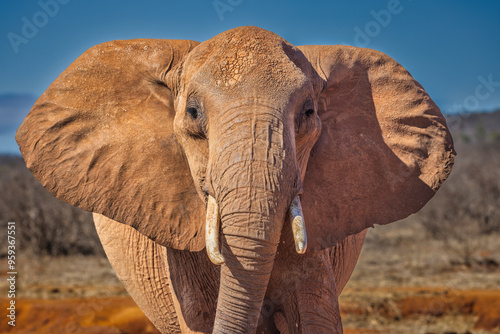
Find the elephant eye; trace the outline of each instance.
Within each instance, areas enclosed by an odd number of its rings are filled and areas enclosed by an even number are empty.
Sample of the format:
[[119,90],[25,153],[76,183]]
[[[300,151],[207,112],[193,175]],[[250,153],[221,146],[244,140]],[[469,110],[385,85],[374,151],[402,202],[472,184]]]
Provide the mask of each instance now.
[[187,115],[185,124],[184,123],[187,134],[193,138],[198,139],[206,139],[206,130],[207,128],[206,119],[204,115],[196,101],[194,102],[190,101],[185,111]]
[[299,137],[303,136],[308,133],[314,128],[316,127],[316,122],[314,122],[315,118],[314,116],[316,111],[315,110],[313,99],[309,99],[305,101],[303,106],[300,110],[296,115],[295,120],[295,125],[296,135]]
[[186,111],[194,121],[195,120],[198,118],[198,111],[197,109],[193,107],[188,107]]

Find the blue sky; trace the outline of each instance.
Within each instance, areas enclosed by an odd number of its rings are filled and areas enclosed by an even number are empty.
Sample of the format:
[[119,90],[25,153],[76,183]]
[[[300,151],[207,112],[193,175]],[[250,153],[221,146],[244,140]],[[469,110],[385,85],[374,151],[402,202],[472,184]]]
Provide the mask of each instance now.
[[313,1],[214,0],[186,1],[153,0],[139,1],[55,0],[11,1],[0,3],[0,63],[2,68],[0,79],[0,152],[18,153],[13,139],[14,131],[28,111],[29,106],[72,61],[88,48],[99,43],[116,39],[152,38],[206,40],[225,30],[244,25],[256,25],[279,34],[293,44],[343,44],[373,48],[386,53],[405,66],[424,87],[444,112],[455,112],[500,109],[500,1],[420,0]]

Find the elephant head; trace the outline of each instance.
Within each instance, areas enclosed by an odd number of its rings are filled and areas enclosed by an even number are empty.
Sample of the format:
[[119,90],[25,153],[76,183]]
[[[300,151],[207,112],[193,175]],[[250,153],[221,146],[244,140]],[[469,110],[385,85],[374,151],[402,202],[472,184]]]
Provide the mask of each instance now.
[[403,218],[419,210],[434,194],[450,172],[455,154],[451,137],[439,109],[424,90],[401,65],[380,52],[347,46],[293,46],[277,35],[256,27],[242,27],[227,31],[202,43],[183,40],[153,40],[145,39],[108,42],[89,49],[64,71],[38,100],[15,136],[27,165],[38,180],[53,194],[64,201],[131,226],[157,243],[174,249],[200,251],[206,246],[213,263],[222,264],[220,288],[214,327],[216,333],[254,333],[284,224],[292,224],[297,252],[314,251],[331,247],[344,238],[377,224],[386,224]]

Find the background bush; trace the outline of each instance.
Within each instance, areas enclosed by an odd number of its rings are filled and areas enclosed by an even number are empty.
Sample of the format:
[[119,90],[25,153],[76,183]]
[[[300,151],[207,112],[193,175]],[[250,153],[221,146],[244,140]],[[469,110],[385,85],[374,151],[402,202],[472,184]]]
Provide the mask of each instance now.
[[[32,175],[26,167],[23,158],[15,156],[0,156],[0,187],[2,194],[0,198],[0,230],[6,231],[7,222],[11,221],[16,222],[16,244],[21,251],[41,255],[70,255],[74,254],[95,255],[104,255],[90,213],[65,203],[52,196]],[[6,247],[1,247],[0,254],[5,256]]]

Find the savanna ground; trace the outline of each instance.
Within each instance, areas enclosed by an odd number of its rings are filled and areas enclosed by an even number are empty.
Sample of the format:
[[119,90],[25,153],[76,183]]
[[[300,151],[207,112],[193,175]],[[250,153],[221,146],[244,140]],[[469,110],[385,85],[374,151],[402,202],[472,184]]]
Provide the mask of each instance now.
[[[452,175],[435,197],[421,212],[395,224],[377,227],[369,231],[359,262],[352,277],[341,296],[341,310],[346,333],[433,333],[437,334],[500,333],[500,139],[499,126],[500,112],[483,116],[451,120],[458,155]],[[0,253],[0,333],[158,333],[128,295],[116,277],[102,251],[89,214],[63,204],[48,195],[23,167],[22,161],[15,157],[3,157],[0,161],[0,227],[2,242]],[[8,304],[7,292],[6,221],[16,221],[16,327],[8,326],[6,317]]]

